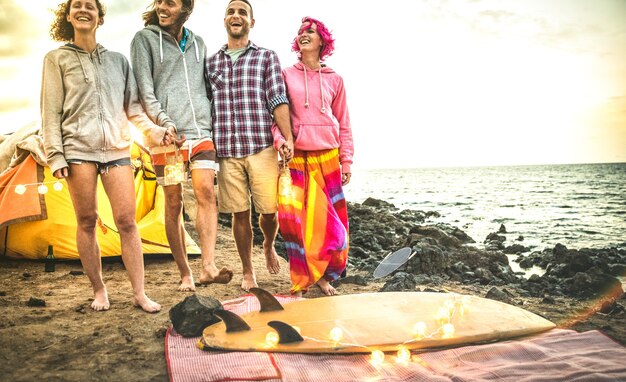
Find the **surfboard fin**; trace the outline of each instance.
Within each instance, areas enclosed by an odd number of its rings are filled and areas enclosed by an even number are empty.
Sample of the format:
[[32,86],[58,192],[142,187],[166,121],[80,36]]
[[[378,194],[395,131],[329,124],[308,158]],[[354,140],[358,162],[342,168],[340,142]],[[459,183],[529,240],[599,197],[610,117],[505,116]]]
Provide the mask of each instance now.
[[284,310],[284,308],[276,298],[270,293],[264,289],[252,287],[249,291],[254,294],[259,301],[261,307],[259,312],[264,312],[277,311]]
[[301,342],[304,341],[303,337],[290,325],[284,322],[280,321],[271,321],[267,324],[277,331],[279,336],[279,343],[282,344],[297,342]]
[[227,333],[232,332],[236,332],[247,331],[251,330],[250,326],[238,315],[230,311],[217,309],[213,313],[214,315],[219,317],[225,324]]

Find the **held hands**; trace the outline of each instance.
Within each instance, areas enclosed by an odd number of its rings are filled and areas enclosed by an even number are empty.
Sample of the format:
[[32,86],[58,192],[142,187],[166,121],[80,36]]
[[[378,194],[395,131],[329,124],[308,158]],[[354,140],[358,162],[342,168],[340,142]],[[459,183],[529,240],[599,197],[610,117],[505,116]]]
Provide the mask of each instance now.
[[342,173],[342,186],[343,186],[347,185],[350,181],[351,177],[351,173]]
[[167,146],[172,144],[176,144],[178,148],[182,146],[182,145],[186,140],[186,138],[184,134],[178,139],[175,128],[170,126],[166,131],[163,138],[162,142],[159,144],[162,146]]
[[52,174],[58,179],[60,179],[68,177],[69,173],[69,169],[68,167],[64,167],[62,168],[57,170]]
[[293,150],[294,152],[293,145],[293,141],[289,140],[287,140],[281,147],[279,152],[280,152],[281,157],[288,162],[289,161],[293,158]]

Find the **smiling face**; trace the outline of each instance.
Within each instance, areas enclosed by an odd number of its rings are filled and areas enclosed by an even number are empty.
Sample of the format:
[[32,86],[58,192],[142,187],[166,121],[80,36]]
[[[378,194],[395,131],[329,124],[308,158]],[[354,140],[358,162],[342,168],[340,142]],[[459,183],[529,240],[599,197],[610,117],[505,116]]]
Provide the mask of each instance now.
[[246,38],[248,35],[250,30],[254,25],[254,20],[252,17],[252,12],[249,5],[242,1],[233,1],[227,6],[224,22],[229,37],[236,39]]
[[180,24],[183,5],[181,0],[158,0],[155,2],[157,15],[160,27],[164,29],[168,29],[177,26],[177,24]]
[[299,49],[301,53],[311,52],[312,53],[316,52],[318,55],[323,45],[323,41],[317,30],[317,25],[314,23],[305,22],[301,27],[299,33],[297,37],[297,42]]
[[75,31],[88,32],[95,32],[98,26],[102,25],[104,19],[99,16],[100,12],[96,0],[73,0],[70,4],[67,16],[67,21],[71,24]]

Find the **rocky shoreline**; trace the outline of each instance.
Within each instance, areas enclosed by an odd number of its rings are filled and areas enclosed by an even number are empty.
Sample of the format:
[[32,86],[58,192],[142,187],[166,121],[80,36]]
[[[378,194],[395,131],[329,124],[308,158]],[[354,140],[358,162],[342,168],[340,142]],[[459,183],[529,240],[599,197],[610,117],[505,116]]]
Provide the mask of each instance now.
[[[443,223],[431,224],[428,219],[439,214],[433,211],[399,210],[394,205],[381,200],[370,198],[361,203],[348,203],[350,230],[350,246],[348,276],[336,283],[341,284],[351,283],[366,286],[374,282],[385,282],[379,291],[441,290],[442,286],[454,283],[469,286],[473,285],[487,290],[486,297],[514,304],[525,304],[524,298],[538,298],[543,304],[554,304],[559,297],[589,302],[598,313],[623,317],[626,313],[626,300],[621,281],[617,278],[626,276],[626,250],[619,248],[589,249],[569,249],[559,243],[552,249],[532,252],[519,242],[524,239],[519,236],[514,244],[506,245],[506,228],[502,224],[498,231],[488,235],[480,248],[473,239],[460,229]],[[410,247],[416,254],[397,270],[378,280],[374,279],[373,272],[387,254],[403,247]],[[543,270],[543,275],[534,274],[527,279],[524,272],[514,272],[510,265],[508,255],[515,255],[514,260],[522,270],[537,266]],[[286,258],[283,242],[279,234],[276,247],[278,253]],[[261,244],[263,239],[259,229],[255,226],[255,244]],[[230,219],[226,216],[220,216],[220,224],[230,227]]]

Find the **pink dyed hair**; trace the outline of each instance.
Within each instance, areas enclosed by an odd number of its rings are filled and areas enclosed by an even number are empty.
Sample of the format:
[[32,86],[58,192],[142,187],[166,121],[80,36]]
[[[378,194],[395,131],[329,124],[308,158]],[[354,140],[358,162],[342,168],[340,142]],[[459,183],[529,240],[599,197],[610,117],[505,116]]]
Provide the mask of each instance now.
[[325,26],[323,22],[311,17],[302,17],[302,25],[298,31],[298,35],[294,39],[292,45],[292,51],[296,52],[299,60],[301,59],[301,54],[300,49],[297,42],[299,36],[302,31],[309,28],[314,24],[317,26],[317,31],[320,36],[322,40],[323,45],[320,52],[320,61],[324,61],[328,57],[332,55],[334,51],[334,44],[335,40],[332,35],[329,29]]

